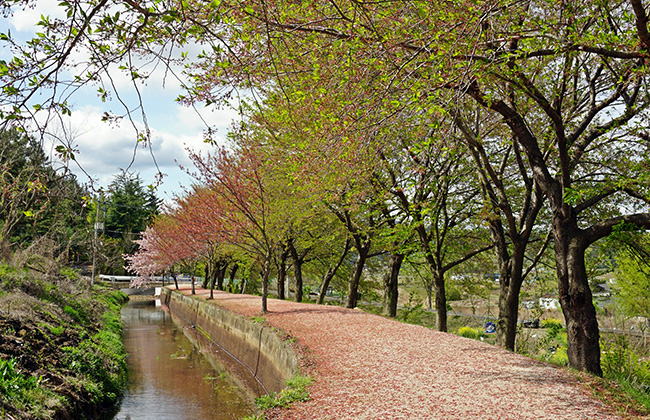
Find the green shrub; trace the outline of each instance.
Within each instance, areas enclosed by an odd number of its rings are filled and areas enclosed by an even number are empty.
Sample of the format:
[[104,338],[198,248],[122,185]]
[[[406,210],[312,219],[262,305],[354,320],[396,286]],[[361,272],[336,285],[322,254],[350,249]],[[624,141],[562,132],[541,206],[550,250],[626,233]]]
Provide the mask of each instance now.
[[462,297],[462,293],[460,288],[453,282],[448,282],[445,292],[446,300],[449,301],[456,301],[461,299]]
[[650,396],[648,393],[648,384],[650,384],[650,361],[643,358],[638,351],[631,347],[628,340],[625,336],[617,336],[613,341],[601,340],[601,365],[603,370],[604,376],[608,379],[616,381],[621,387],[624,392],[631,396],[650,410]]
[[463,337],[473,339],[477,339],[479,338],[479,334],[477,330],[476,329],[471,327],[463,326],[464,327],[460,327],[457,334]]
[[24,390],[29,390],[38,387],[40,379],[32,376],[26,377],[22,375],[16,366],[16,360],[12,358],[13,359],[5,360],[0,359],[0,390],[2,391],[2,395],[9,400],[21,400]]
[[421,303],[411,306],[412,300],[410,299],[408,303],[402,308],[398,310],[397,319],[403,322],[411,324],[424,326],[428,327],[432,327],[436,325],[436,317],[435,313],[424,308]]
[[559,347],[554,350],[556,351],[551,353],[551,355],[548,359],[548,361],[556,365],[561,366],[568,366],[568,361],[567,348],[565,347]]
[[68,305],[67,304],[63,309],[64,312],[72,317],[75,321],[79,322],[81,320],[80,315],[77,310]]
[[69,267],[64,267],[59,268],[59,274],[65,277],[70,280],[75,280],[79,279],[79,273],[75,270]]
[[553,318],[548,318],[550,319],[545,319],[541,321],[541,328],[554,329],[555,329],[559,330],[563,328],[563,324],[560,320]]
[[4,263],[0,263],[0,285],[2,289],[10,291],[15,288],[20,286],[21,280],[23,276],[19,270]]
[[602,342],[601,365],[606,376],[623,377],[642,384],[650,382],[650,362],[642,360],[640,355],[634,349],[630,347],[629,342],[625,336],[617,336],[613,342]]
[[120,335],[122,331],[122,327],[120,311],[121,306],[125,304],[128,300],[128,296],[120,291],[113,291],[108,294],[99,296],[98,301],[104,304],[107,309],[102,316],[103,323],[106,329]]
[[537,358],[541,360],[561,366],[568,366],[567,345],[567,335],[566,331],[556,319],[555,322],[551,321],[548,325],[547,330],[545,334],[540,334],[540,338],[531,342],[530,346],[520,347],[521,343],[518,344],[518,352]]

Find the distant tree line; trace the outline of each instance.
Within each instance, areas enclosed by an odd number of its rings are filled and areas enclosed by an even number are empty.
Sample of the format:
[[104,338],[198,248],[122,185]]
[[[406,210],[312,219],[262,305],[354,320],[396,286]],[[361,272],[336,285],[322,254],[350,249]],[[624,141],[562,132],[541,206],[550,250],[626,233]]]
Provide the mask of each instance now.
[[56,168],[44,151],[41,142],[15,128],[0,131],[0,247],[2,260],[10,260],[17,257],[32,268],[39,269],[38,259],[29,255],[43,253],[62,263],[82,266],[91,263],[95,222],[102,223],[98,249],[100,271],[110,274],[125,274],[123,254],[136,252],[137,246],[135,241],[158,212],[160,201],[156,196],[153,187],[145,186],[139,175],[123,171],[117,174],[105,191],[94,192],[79,183],[76,177],[67,169]]

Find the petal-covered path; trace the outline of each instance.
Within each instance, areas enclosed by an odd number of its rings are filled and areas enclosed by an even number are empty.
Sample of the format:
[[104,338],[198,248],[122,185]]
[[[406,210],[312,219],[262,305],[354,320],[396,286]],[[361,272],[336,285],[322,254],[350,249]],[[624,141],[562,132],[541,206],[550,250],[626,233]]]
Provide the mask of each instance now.
[[[269,312],[264,316],[272,326],[282,329],[308,348],[312,365],[309,372],[316,378],[310,389],[310,400],[296,405],[282,415],[282,419],[372,419],[376,420],[393,419],[517,419],[620,419],[608,407],[596,400],[566,371],[482,342],[395,321],[360,311],[335,307],[269,299]],[[261,297],[231,294],[215,291],[215,304],[249,317],[260,315]],[[197,295],[203,299],[210,294],[207,290],[197,289]],[[182,291],[189,294],[189,286]]]

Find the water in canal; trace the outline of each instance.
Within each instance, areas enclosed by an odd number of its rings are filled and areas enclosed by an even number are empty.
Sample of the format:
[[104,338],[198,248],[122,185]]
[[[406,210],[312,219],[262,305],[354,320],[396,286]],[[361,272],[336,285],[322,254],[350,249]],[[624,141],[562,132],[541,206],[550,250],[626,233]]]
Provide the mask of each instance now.
[[252,398],[235,378],[231,375],[215,360],[209,360],[195,348],[185,335],[181,327],[174,324],[170,317],[169,313],[155,306],[153,301],[137,302],[128,303],[122,310],[122,319],[124,326],[124,343],[129,356],[128,360],[130,384],[116,414],[111,418],[115,420],[208,420],[239,419],[253,413]]

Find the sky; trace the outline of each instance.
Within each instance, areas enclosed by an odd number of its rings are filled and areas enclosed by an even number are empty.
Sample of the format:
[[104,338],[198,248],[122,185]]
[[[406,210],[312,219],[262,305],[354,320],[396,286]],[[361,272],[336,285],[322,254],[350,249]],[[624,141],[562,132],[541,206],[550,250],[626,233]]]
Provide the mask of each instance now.
[[[214,147],[203,142],[204,122],[217,127],[216,142],[224,145],[226,134],[233,121],[237,119],[237,111],[230,109],[223,110],[210,109],[200,106],[196,109],[178,104],[174,100],[182,91],[179,81],[167,76],[159,67],[140,89],[148,123],[152,133],[152,150],[137,146],[136,130],[126,118],[118,126],[101,121],[102,114],[107,111],[122,114],[126,111],[113,94],[108,102],[101,101],[97,93],[97,86],[90,86],[75,93],[71,100],[72,114],[65,123],[67,131],[71,133],[72,143],[78,151],[75,155],[77,164],[69,162],[69,167],[78,177],[80,183],[89,183],[88,174],[99,186],[108,186],[114,175],[127,168],[132,172],[139,173],[145,185],[155,184],[157,170],[151,155],[151,150],[160,171],[166,175],[156,191],[159,198],[169,202],[175,194],[179,194],[194,181],[178,165],[192,168],[186,149],[205,152]],[[13,16],[5,20],[0,18],[0,31],[5,33],[8,28],[15,40],[31,39],[41,15],[60,16],[59,0],[39,0],[34,8],[14,11]],[[136,93],[129,78],[116,69],[111,74],[123,100],[132,107],[138,103]],[[4,43],[0,43],[0,58],[7,60],[12,56]],[[142,114],[137,112],[134,116],[136,127],[144,128]],[[46,150],[54,155],[51,144],[45,144]],[[63,132],[52,126],[51,131]]]

